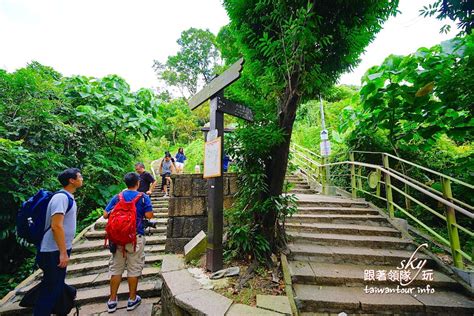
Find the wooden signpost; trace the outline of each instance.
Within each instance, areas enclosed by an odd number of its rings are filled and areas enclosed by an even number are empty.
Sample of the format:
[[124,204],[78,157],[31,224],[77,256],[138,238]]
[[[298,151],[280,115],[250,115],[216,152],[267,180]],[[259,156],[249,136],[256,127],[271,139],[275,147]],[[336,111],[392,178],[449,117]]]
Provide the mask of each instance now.
[[208,179],[208,238],[206,256],[206,268],[213,272],[222,269],[223,265],[223,249],[222,245],[223,229],[223,169],[222,158],[224,151],[224,113],[239,117],[248,121],[253,121],[253,114],[250,109],[242,105],[227,100],[223,97],[225,88],[240,78],[241,72],[243,68],[244,60],[241,58],[223,73],[214,79],[188,101],[188,105],[192,111],[210,99],[210,131],[217,130],[217,134],[215,139],[210,139],[206,142],[205,149],[205,156],[204,177]]

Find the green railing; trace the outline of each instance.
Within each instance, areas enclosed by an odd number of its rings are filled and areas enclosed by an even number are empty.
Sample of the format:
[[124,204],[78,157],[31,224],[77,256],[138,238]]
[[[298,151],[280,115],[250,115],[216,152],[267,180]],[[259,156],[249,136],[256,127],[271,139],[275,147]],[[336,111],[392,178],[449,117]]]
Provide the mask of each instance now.
[[[474,214],[474,207],[460,197],[453,196],[452,185],[462,186],[465,192],[474,190],[474,185],[462,181],[387,153],[354,151],[349,153],[349,160],[329,162],[329,158],[323,158],[318,154],[296,144],[291,144],[291,149],[293,161],[308,178],[320,185],[322,194],[328,194],[336,189],[349,189],[352,198],[368,195],[385,203],[390,217],[394,218],[397,210],[429,233],[437,240],[451,249],[454,266],[464,268],[463,258],[472,264],[474,256],[474,247],[469,253],[462,250],[461,240],[459,236],[460,232],[470,240],[474,240],[473,224]],[[413,203],[423,210],[445,222],[448,234],[448,238],[443,237],[440,233],[417,217],[412,208]],[[399,166],[408,165],[421,173],[430,175],[429,179],[438,178],[441,184],[441,190],[436,189],[392,167],[394,161]],[[357,161],[356,155],[377,155],[376,160],[380,159],[380,164]],[[460,216],[464,217],[465,226],[460,225],[456,219]],[[329,168],[335,171],[329,176]]]

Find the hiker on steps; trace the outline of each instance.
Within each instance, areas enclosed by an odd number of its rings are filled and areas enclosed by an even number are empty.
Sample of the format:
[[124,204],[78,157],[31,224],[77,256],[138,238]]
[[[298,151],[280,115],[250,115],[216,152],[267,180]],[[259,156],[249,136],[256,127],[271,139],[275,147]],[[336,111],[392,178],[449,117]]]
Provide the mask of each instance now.
[[35,316],[46,315],[51,315],[54,307],[63,294],[65,286],[66,269],[68,264],[76,229],[76,223],[77,205],[74,199],[74,192],[83,185],[83,178],[78,168],[68,168],[58,175],[58,179],[63,188],[51,198],[48,204],[46,212],[45,228],[48,228],[42,239],[40,249],[35,260],[43,273],[43,278],[41,282],[39,293],[33,312]]
[[187,161],[187,158],[184,153],[184,149],[181,147],[180,147],[175,157],[176,162],[175,163],[177,171],[178,174],[183,173],[185,162],[186,159]]
[[145,170],[145,167],[143,163],[140,162],[135,164],[135,171],[139,174],[140,178],[140,187],[138,188],[138,192],[142,192],[148,194],[146,195],[151,195],[155,187],[157,182],[151,174]]
[[134,310],[141,302],[141,297],[137,294],[138,280],[142,273],[145,263],[145,255],[144,251],[145,243],[143,219],[152,219],[153,215],[152,205],[149,196],[144,193],[138,191],[140,184],[140,176],[135,172],[125,174],[124,181],[128,189],[113,197],[105,209],[104,214],[104,218],[109,220],[106,227],[106,238],[116,245],[116,250],[112,253],[109,263],[110,285],[110,295],[107,305],[108,312],[112,313],[116,311],[118,303],[118,298],[117,294],[125,267],[127,270],[127,277],[129,289],[129,298],[127,304],[127,311]]
[[162,186],[165,193],[165,197],[169,196],[168,195],[168,189],[171,183],[171,175],[172,173],[176,173],[176,169],[172,160],[171,153],[167,152],[166,151],[165,156],[160,165],[160,167],[159,172],[162,177]]

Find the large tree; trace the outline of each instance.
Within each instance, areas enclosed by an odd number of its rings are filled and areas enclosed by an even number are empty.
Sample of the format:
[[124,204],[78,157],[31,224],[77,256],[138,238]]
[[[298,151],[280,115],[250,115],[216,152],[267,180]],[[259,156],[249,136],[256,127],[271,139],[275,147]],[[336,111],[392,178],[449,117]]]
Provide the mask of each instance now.
[[[243,185],[240,195],[241,211],[233,215],[235,224],[230,233],[236,239],[232,241],[234,247],[265,258],[275,251],[281,234],[277,220],[286,210],[281,206],[284,181],[287,169],[290,141],[297,108],[302,101],[316,97],[333,84],[342,73],[352,69],[359,61],[359,57],[388,18],[396,13],[398,1],[382,1],[366,0],[362,1],[334,0],[311,1],[303,0],[282,0],[278,1],[258,0],[223,0],[231,21],[230,25],[219,34],[219,45],[227,61],[232,62],[239,55],[243,55],[246,61],[242,79],[227,92],[228,96],[251,106],[255,112],[256,122],[245,126],[237,132],[234,138],[234,151],[241,169]],[[239,234],[245,235],[251,241],[238,244]],[[247,229],[242,229],[247,224]]]
[[208,30],[191,28],[182,32],[180,37],[177,41],[180,48],[176,55],[170,56],[164,64],[157,60],[154,61],[154,69],[159,79],[164,81],[169,86],[174,86],[179,90],[183,97],[188,97],[196,93],[199,86],[211,81],[215,73],[215,69],[219,64],[219,54],[215,44],[215,35]]

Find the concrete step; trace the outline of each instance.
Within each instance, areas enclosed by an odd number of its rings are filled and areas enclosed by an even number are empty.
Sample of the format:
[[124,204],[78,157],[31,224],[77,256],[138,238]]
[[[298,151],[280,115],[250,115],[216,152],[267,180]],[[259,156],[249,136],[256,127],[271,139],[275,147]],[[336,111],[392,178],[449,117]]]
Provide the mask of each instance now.
[[329,233],[338,234],[353,235],[374,236],[378,236],[401,237],[401,232],[393,228],[382,226],[357,225],[349,224],[316,223],[286,223],[285,225],[288,231],[310,232],[315,233]]
[[305,182],[298,182],[294,183],[291,183],[292,189],[310,189],[310,186]]
[[298,207],[359,207],[357,208],[363,207],[368,208],[369,206],[368,202],[362,201],[343,199],[338,199],[334,198],[336,199],[314,200],[304,200],[300,199],[297,201]]
[[[89,287],[93,284],[94,287],[105,285],[109,284],[110,278],[108,271],[104,272],[91,274],[90,275],[76,276],[71,276],[66,279],[66,283],[77,288],[84,288]],[[144,266],[146,267],[142,270],[142,274],[140,278],[140,282],[145,281],[152,279],[157,279],[160,275],[160,268],[152,266]],[[126,280],[127,274],[125,271],[121,279]]]
[[[318,262],[331,263],[355,263],[369,266],[374,265],[386,265],[399,266],[402,260],[407,261],[412,255],[414,251],[389,249],[374,249],[357,247],[341,246],[330,246],[320,245],[304,242],[293,242],[288,244],[288,248],[291,253],[291,259],[294,260]],[[424,254],[418,253],[417,258],[421,260],[426,259],[427,263],[425,267],[436,267],[436,262]]]
[[316,194],[317,192],[316,190],[308,189],[302,189],[294,188],[290,190],[289,193],[294,194]]
[[[109,261],[111,255],[108,251],[108,255],[99,259],[99,258],[93,261],[85,262],[74,262],[68,266],[67,272],[69,276],[83,275],[90,274],[95,274],[108,271]],[[159,252],[149,253],[145,250],[146,254],[145,262],[148,264],[153,264],[162,261],[164,255],[164,251]]]
[[[110,276],[107,269],[100,268],[88,274],[72,274],[68,273],[66,277],[66,283],[78,289],[82,288],[93,287],[109,284]],[[153,261],[154,257],[147,261],[147,266],[143,269],[142,274],[139,281],[145,281],[150,279],[159,277],[161,269],[159,267],[151,266],[149,265],[157,262],[161,262],[163,256],[161,256],[160,261]],[[16,292],[18,295],[22,296],[32,288],[41,282],[41,275],[29,285]],[[123,274],[123,280],[126,280],[127,273],[125,271]],[[108,260],[105,265],[108,269]]]
[[[293,283],[306,284],[314,284],[326,286],[346,286],[363,288],[367,285],[372,286],[396,286],[400,282],[387,279],[386,281],[380,280],[374,280],[368,281],[364,280],[364,271],[368,269],[378,271],[386,271],[385,276],[391,270],[396,270],[396,267],[378,266],[371,265],[369,266],[364,266],[352,264],[339,264],[302,261],[289,261],[289,268]],[[444,289],[461,290],[460,285],[450,277],[436,270],[433,271],[433,280],[427,281],[422,279],[424,275],[411,269],[411,276],[417,275],[415,279],[408,287],[424,287],[428,284],[437,289]]]
[[375,249],[390,249],[411,250],[415,250],[416,246],[409,240],[396,237],[376,236],[364,236],[324,233],[316,233],[294,232],[289,231],[287,234],[293,242],[311,242],[317,245],[343,246],[360,247],[365,247]]
[[[74,243],[73,252],[76,253],[89,252],[99,250],[99,251],[104,249],[104,240],[83,240],[85,241],[80,240],[82,241],[75,244]],[[149,245],[164,244],[166,240],[166,236],[160,235],[153,235],[151,236],[147,236],[146,239],[146,245]]]
[[[100,230],[92,230],[86,233],[85,236],[88,240],[97,239],[102,239],[102,241],[105,237],[105,231],[102,227]],[[154,228],[148,228],[146,229],[146,233],[150,232],[153,234],[161,234],[166,233],[167,229],[166,225],[161,224]]]
[[287,223],[328,223],[351,224],[360,224],[365,225],[378,226],[382,225],[391,227],[391,225],[386,218],[380,215],[361,215],[345,214],[341,215],[325,214],[295,214],[291,217],[287,218]]
[[[87,252],[79,253],[75,253],[74,248],[69,262],[73,263],[88,262],[98,260],[105,259],[110,257],[110,251],[107,249],[103,249],[103,248],[99,251]],[[159,244],[155,245],[145,245],[145,251],[147,255],[155,255],[164,252],[165,248],[165,244]]]
[[359,214],[357,215],[368,214],[377,215],[380,213],[376,210],[371,208],[359,207],[298,207],[298,210],[297,214]]
[[289,181],[298,180],[303,180],[304,178],[300,175],[286,175],[285,178],[285,180]]
[[342,311],[352,314],[369,314],[374,313],[378,315],[383,311],[384,314],[437,315],[472,315],[474,312],[474,302],[465,296],[451,292],[440,291],[430,294],[396,294],[398,293],[380,295],[372,294],[365,294],[364,288],[354,287],[330,286],[320,286],[301,284],[295,284],[294,287],[297,304],[302,312],[323,313],[338,313]]
[[[107,221],[106,219],[101,218],[95,223],[94,228],[95,230],[99,230],[105,228]],[[166,218],[158,218],[152,220],[156,222],[159,224],[167,225],[168,219]]]
[[[160,299],[159,297],[143,298],[141,303],[138,307],[132,311],[126,311],[127,304],[127,300],[123,300],[118,302],[117,311],[112,314],[115,316],[151,316],[156,314],[153,311],[153,305],[159,303]],[[83,315],[106,316],[110,315],[107,311],[107,305],[103,302],[98,303],[92,303],[81,305],[80,314]]]

